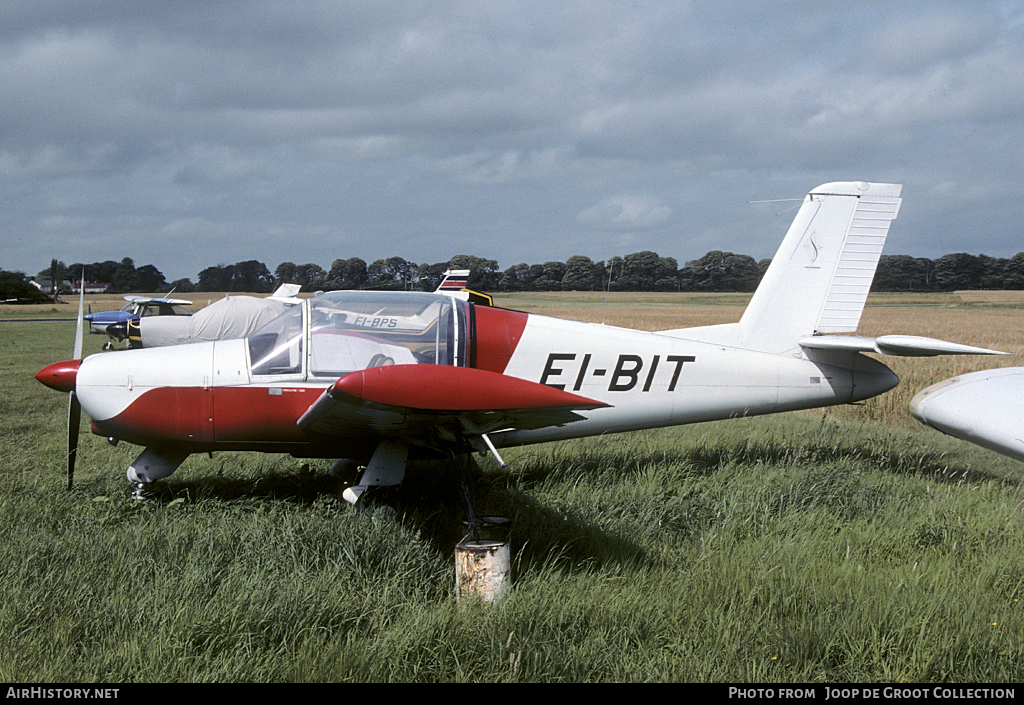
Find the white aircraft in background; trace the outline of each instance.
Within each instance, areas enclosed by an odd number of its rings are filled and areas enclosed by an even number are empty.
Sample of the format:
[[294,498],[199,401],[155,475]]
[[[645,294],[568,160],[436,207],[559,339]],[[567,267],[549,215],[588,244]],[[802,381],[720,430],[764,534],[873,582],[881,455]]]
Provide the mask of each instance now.
[[228,295],[187,317],[158,316],[142,317],[118,323],[110,327],[111,334],[121,340],[127,339],[131,348],[147,348],[245,337],[283,313],[288,307],[302,303],[298,296],[301,285],[284,283],[268,297],[258,297],[243,295]]
[[957,438],[970,442],[1024,462],[1024,367],[1011,367],[980,371],[961,375],[928,387],[914,396],[910,403],[911,413],[922,423]]
[[[290,306],[301,304],[299,284],[283,283],[268,298],[243,295],[226,296],[188,317],[144,317],[110,326],[112,336],[128,340],[130,348],[148,348],[238,338],[245,338],[283,313]],[[470,272],[466,270],[447,270],[437,291],[443,291],[454,297],[481,302],[485,298],[491,304],[490,298],[464,288]]]
[[895,355],[993,354],[997,351],[913,336],[855,337],[840,335],[857,329],[883,244],[900,207],[901,185],[846,182],[821,185],[806,196],[774,259],[738,323],[648,333],[507,310],[446,293],[339,291],[309,298],[243,340],[227,340],[82,357],[78,343],[73,360],[52,364],[35,375],[43,384],[70,394],[68,482],[70,486],[77,441],[79,407],[89,414],[95,434],[145,447],[126,472],[130,480],[143,486],[172,474],[191,453],[229,450],[289,453],[297,457],[347,458],[367,465],[359,480],[344,495],[357,504],[368,489],[401,484],[410,457],[448,457],[489,449],[500,463],[499,448],[587,436],[842,404],[870,398],[897,386],[898,378],[887,366],[863,353]]

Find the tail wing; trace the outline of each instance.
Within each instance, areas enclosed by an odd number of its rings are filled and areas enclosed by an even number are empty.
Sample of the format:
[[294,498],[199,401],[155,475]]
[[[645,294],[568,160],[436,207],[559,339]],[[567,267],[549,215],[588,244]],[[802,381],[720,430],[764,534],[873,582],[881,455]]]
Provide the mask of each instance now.
[[666,331],[662,334],[777,354],[813,350],[816,358],[864,352],[903,356],[1006,354],[998,351],[916,336],[891,335],[874,338],[830,335],[856,332],[892,220],[896,219],[901,203],[899,184],[856,182],[838,182],[821,185],[808,194],[739,323]]
[[453,270],[449,269],[444,272],[444,278],[436,291],[440,293],[459,292],[466,288],[470,272],[470,270]]
[[302,303],[297,297],[301,290],[301,285],[287,283],[283,283],[271,294],[270,298],[284,301],[286,303]]
[[486,306],[493,306],[493,298],[489,295],[467,289],[470,270],[448,270],[444,271],[444,278],[435,292]]
[[670,331],[665,334],[773,353],[782,353],[797,348],[799,339],[822,333],[852,332],[856,330],[890,226],[899,212],[901,185],[863,182],[835,182],[819,186],[808,194],[739,323]]
[[837,182],[819,186],[807,195],[781,246],[739,323],[743,346],[768,352],[781,352],[793,348],[800,337],[818,334],[856,331],[889,229],[899,210],[901,185],[858,182]]

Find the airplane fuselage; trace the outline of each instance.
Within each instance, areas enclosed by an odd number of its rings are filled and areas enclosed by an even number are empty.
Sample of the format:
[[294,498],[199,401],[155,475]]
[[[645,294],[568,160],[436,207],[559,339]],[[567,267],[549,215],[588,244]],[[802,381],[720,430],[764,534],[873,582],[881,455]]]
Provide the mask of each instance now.
[[[609,405],[579,412],[577,421],[535,429],[495,430],[490,437],[501,447],[845,403],[874,396],[896,385],[897,377],[882,364],[855,352],[831,357],[828,364],[810,360],[797,349],[790,355],[771,354],[665,335],[547,317],[463,303],[453,307],[458,319],[451,327],[462,332],[455,363],[534,382]],[[274,374],[254,374],[253,346],[240,339],[94,355],[85,359],[77,371],[77,394],[96,434],[149,447],[173,447],[190,453],[231,449],[289,453],[310,457],[357,457],[372,452],[379,438],[368,436],[364,428],[321,434],[300,427],[297,420],[338,380],[338,372],[318,376],[312,358],[319,339],[308,327],[295,368]],[[397,321],[374,323],[372,318],[354,323],[378,335]]]
[[812,361],[797,349],[792,355],[779,355],[702,342],[696,336],[690,339],[531,315],[517,350],[504,373],[540,382],[607,403],[611,406],[586,412],[586,420],[560,427],[496,434],[496,444],[510,445],[667,426],[849,403],[874,396],[895,387],[899,379],[884,364],[855,353],[830,359],[830,364]]
[[89,333],[111,335],[111,327],[131,321],[136,321],[145,316],[189,316],[193,313],[185,308],[186,301],[153,299],[142,302],[132,300],[119,310],[93,313],[84,316],[84,320],[89,323]]

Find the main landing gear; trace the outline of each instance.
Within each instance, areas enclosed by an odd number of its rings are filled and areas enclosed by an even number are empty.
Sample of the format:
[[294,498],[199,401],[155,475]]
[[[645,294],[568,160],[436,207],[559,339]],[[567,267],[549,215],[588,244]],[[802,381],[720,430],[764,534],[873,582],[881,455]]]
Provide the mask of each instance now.
[[356,507],[365,508],[381,488],[392,487],[401,484],[404,479],[408,456],[408,444],[400,439],[387,439],[379,443],[366,468],[361,474],[356,484],[345,489],[342,495],[345,500]]

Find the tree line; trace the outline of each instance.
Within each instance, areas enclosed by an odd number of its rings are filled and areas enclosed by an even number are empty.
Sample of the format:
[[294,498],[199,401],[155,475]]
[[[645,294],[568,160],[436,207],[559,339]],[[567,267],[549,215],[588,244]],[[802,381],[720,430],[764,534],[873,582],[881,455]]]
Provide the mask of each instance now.
[[[113,292],[240,292],[269,293],[282,283],[299,284],[304,291],[351,289],[435,290],[447,268],[470,270],[469,288],[487,292],[553,291],[632,291],[753,292],[771,261],[758,261],[747,255],[715,250],[679,266],[677,260],[648,250],[598,261],[582,255],[538,264],[520,263],[502,270],[495,260],[460,254],[443,263],[418,264],[396,256],[367,263],[359,257],[335,260],[328,270],[314,263],[282,262],[272,273],[264,263],[254,260],[211,266],[199,272],[196,283],[187,278],[169,282],[152,263],[137,268],[132,259],[65,265],[56,259],[36,276],[41,279],[77,281],[84,267],[87,281],[108,283]],[[943,291],[977,289],[1024,289],[1024,251],[1006,259],[965,253],[948,254],[934,260],[903,255],[881,255],[871,291]],[[0,279],[0,288],[8,288],[24,274],[6,272]]]
[[872,291],[941,291],[986,289],[991,290],[1024,290],[1024,251],[1009,258],[1002,258],[964,253],[947,254],[936,260],[900,255],[882,255],[872,285]]

